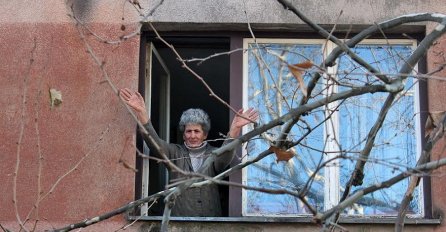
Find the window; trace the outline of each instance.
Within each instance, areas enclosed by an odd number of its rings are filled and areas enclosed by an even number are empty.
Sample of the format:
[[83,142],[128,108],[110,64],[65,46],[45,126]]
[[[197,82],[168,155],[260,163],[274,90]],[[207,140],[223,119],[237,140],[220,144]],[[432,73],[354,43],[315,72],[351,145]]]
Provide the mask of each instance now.
[[[271,155],[245,169],[243,173],[243,184],[267,188],[287,188],[293,190],[302,190],[310,179],[306,200],[321,212],[337,205],[356,162],[359,158],[358,151],[364,147],[368,132],[373,125],[388,94],[384,93],[374,93],[350,98],[343,102],[335,102],[314,110],[300,120],[293,128],[288,136],[288,140],[295,142],[301,140],[292,150],[296,155],[287,162],[277,162],[275,156]],[[310,60],[315,64],[319,65],[336,45],[324,40],[266,39],[244,39],[244,49],[249,49],[244,55],[244,91],[243,102],[244,106],[257,108],[260,113],[260,123],[265,123],[276,117],[284,114],[297,105],[303,96],[298,81],[290,72],[286,64],[295,64]],[[351,191],[384,181],[409,166],[414,166],[421,149],[419,122],[418,83],[411,78],[407,78],[405,90],[397,97],[378,134],[368,162],[365,167],[365,178],[362,186],[354,187]],[[383,73],[390,75],[398,73],[398,69],[414,48],[416,41],[410,40],[368,40],[351,50]],[[320,99],[334,92],[340,92],[349,89],[351,85],[360,86],[366,83],[375,83],[379,81],[347,56],[343,55],[337,61],[336,67],[328,68],[309,96],[314,100]],[[247,190],[243,190],[242,210],[243,216],[304,216],[310,213],[302,202],[288,195],[275,195]],[[396,216],[401,199],[407,188],[408,178],[387,189],[384,189],[365,196],[342,213],[346,215],[375,216]],[[246,144],[244,160],[252,159],[260,152],[268,149],[270,145],[268,141],[277,138],[281,129],[280,125]],[[416,189],[414,198],[409,207],[409,215],[420,218],[424,214],[422,186]],[[314,66],[302,76],[307,87],[311,74],[324,68]],[[320,164],[341,154],[346,158],[334,159],[322,168]],[[335,81],[327,78],[327,74],[333,75]],[[302,139],[305,133],[309,134]]]
[[[306,195],[308,201],[321,212],[337,204],[343,193],[343,189],[358,158],[358,151],[362,148],[369,129],[374,122],[382,104],[387,95],[383,93],[375,93],[351,98],[341,103],[336,102],[314,110],[303,117],[291,131],[288,139],[296,143],[304,134],[309,133],[293,150],[296,154],[289,162],[278,162],[273,154],[243,170],[241,174],[230,175],[229,180],[258,187],[302,190],[311,176],[315,177]],[[296,106],[303,96],[297,82],[281,59],[291,64],[301,63],[309,59],[316,65],[322,63],[335,45],[325,40],[281,39],[257,39],[257,44],[251,39],[243,39],[240,35],[229,38],[222,37],[192,37],[176,36],[166,37],[185,58],[204,57],[242,47],[248,51],[219,57],[193,67],[215,91],[235,108],[245,107],[255,107],[261,112],[260,123],[265,123],[276,117],[287,113],[289,109]],[[140,91],[151,94],[151,113],[156,131],[162,131],[167,122],[162,122],[163,117],[170,121],[170,127],[163,132],[171,142],[178,143],[180,136],[176,128],[181,112],[191,106],[217,111],[209,112],[213,125],[211,138],[218,138],[220,133],[227,133],[230,112],[224,106],[218,107],[214,99],[199,97],[208,95],[208,91],[185,70],[181,67],[171,50],[158,41],[148,36],[142,41],[144,69],[141,74]],[[379,133],[368,164],[363,186],[353,188],[350,192],[387,179],[415,162],[421,147],[419,125],[418,83],[408,77],[405,91],[399,95],[387,117],[382,129]],[[290,217],[286,220],[308,222],[309,211],[302,202],[288,195],[275,195],[223,186],[221,193],[225,218],[177,218],[173,220],[249,221],[264,220],[275,221],[277,217]],[[414,48],[416,40],[368,40],[352,50],[385,74],[397,73],[397,69]],[[367,81],[376,81],[372,75],[364,75],[366,71],[344,54],[337,61],[337,67],[327,68],[325,73],[332,74],[336,81],[329,82],[326,75],[320,79],[311,95],[311,99],[321,99],[333,92],[341,92],[349,88],[346,84],[362,85]],[[359,216],[395,216],[399,201],[406,190],[408,179],[392,187],[366,196],[344,211],[344,215]],[[142,171],[136,180],[136,199],[164,188],[168,178],[166,171],[155,162],[148,162],[138,157],[138,169]],[[276,127],[248,143],[243,150],[242,158],[247,161],[269,147],[268,139],[275,139],[282,128]],[[413,217],[424,217],[423,193],[421,185],[416,191],[415,196],[410,205],[409,214]],[[161,199],[159,206],[152,206],[145,219],[159,219],[164,207]],[[161,66],[166,66],[170,75],[170,89],[163,90],[169,84],[158,79],[166,68]],[[313,67],[302,75],[306,86],[312,73],[319,71],[318,67]],[[340,154],[345,155],[347,159],[336,159],[319,169],[321,163]],[[145,215],[146,209],[142,208],[137,215]],[[270,216],[269,220],[254,216]],[[166,114],[170,115],[170,120],[166,118]],[[329,114],[331,120],[325,120]]]

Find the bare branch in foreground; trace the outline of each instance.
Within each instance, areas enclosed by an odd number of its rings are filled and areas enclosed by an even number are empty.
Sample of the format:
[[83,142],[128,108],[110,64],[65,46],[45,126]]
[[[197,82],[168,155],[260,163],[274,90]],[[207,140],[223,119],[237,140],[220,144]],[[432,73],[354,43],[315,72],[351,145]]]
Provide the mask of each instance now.
[[214,98],[224,105],[229,109],[235,114],[245,119],[250,120],[242,115],[230,105],[215,93],[209,85],[205,82],[203,78],[188,66],[185,61],[177,51],[174,47],[161,37],[160,35],[154,26],[149,21],[149,25],[156,35],[157,38],[164,43],[167,47],[171,49],[171,50],[175,55],[181,63],[183,67],[187,70],[196,78],[201,82],[208,91],[209,92],[209,96]]
[[278,0],[278,2],[284,6],[288,10],[292,12],[313,29],[319,34],[333,42],[337,45],[348,55],[355,61],[359,64],[366,68],[370,73],[374,74],[382,81],[388,85],[391,81],[384,75],[380,75],[379,71],[352,51],[350,49],[347,45],[340,40],[331,33],[330,33],[323,28],[312,21],[307,17],[292,4],[286,0]]
[[119,215],[143,204],[147,202],[149,202],[154,201],[163,196],[165,196],[171,192],[172,190],[168,189],[170,190],[165,190],[152,195],[129,203],[121,207],[101,215],[93,218],[87,219],[81,222],[69,225],[65,227],[57,229],[51,231],[57,232],[61,232],[70,231],[74,229],[87,227],[88,226],[102,221],[110,218],[114,216]]
[[23,230],[27,231],[21,218],[18,210],[17,187],[17,182],[20,166],[21,157],[21,153],[26,121],[25,123],[27,100],[28,84],[28,80],[31,75],[31,69],[34,63],[36,47],[37,47],[36,39],[34,39],[33,46],[31,50],[31,57],[29,61],[29,64],[27,68],[27,72],[24,78],[23,83],[23,89],[21,107],[20,122],[19,133],[19,137],[17,142],[16,159],[16,163],[14,172],[13,177],[13,201],[15,213],[16,218],[20,226]]
[[[413,197],[413,193],[418,185],[420,181],[420,176],[414,175],[411,178],[410,182],[403,199],[399,210],[397,219],[395,223],[395,232],[401,232],[404,227],[404,221],[408,206]],[[425,164],[429,160],[433,146],[437,143],[437,141],[444,137],[444,134],[446,130],[446,113],[443,113],[442,119],[439,122],[432,134],[429,138],[423,151],[417,163],[419,165]]]
[[400,174],[392,178],[377,184],[359,190],[352,195],[348,197],[345,201],[341,202],[336,206],[329,210],[323,213],[319,213],[315,216],[315,220],[320,222],[324,221],[335,213],[340,211],[348,207],[358,200],[362,197],[368,194],[376,191],[382,189],[387,188],[412,175],[417,174],[421,172],[428,172],[438,168],[446,165],[446,158],[444,158],[439,160],[426,163],[422,165],[417,166],[414,168]]
[[[444,158],[439,160],[417,165],[417,166],[399,174],[387,180],[377,184],[359,190],[345,199],[336,206],[329,210],[323,213],[319,213],[315,218],[316,221],[323,221],[331,217],[335,213],[339,212],[351,205],[362,197],[372,192],[385,188],[387,188],[402,180],[411,176],[416,175],[423,172],[429,172],[442,166],[446,165],[446,158]],[[439,140],[439,139],[444,137],[445,128],[446,122],[446,117],[443,117],[442,126],[437,128],[437,131],[434,138],[428,142],[426,146],[423,150],[423,155],[419,158],[430,156],[433,147]]]

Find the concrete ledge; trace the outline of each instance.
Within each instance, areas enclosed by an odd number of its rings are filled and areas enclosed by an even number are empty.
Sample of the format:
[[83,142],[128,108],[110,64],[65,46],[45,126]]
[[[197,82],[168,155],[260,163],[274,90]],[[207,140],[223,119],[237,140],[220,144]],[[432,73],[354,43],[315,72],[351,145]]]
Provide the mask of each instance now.
[[[221,222],[254,223],[309,223],[313,224],[312,217],[250,217],[247,216],[243,217],[171,217],[171,221],[176,222]],[[341,217],[340,222],[342,224],[394,224],[396,217],[372,217],[362,218],[356,217]],[[407,225],[437,225],[441,224],[441,219],[412,218],[406,218],[405,223]],[[161,221],[163,217],[159,216],[128,216],[127,219],[131,221],[135,220],[144,221]]]

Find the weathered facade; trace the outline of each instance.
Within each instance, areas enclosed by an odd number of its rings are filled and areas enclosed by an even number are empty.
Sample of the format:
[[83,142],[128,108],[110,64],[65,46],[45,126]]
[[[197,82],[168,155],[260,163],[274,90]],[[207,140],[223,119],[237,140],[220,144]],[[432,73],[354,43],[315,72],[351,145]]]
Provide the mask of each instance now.
[[[4,2],[0,7],[0,100],[2,111],[0,117],[0,186],[0,225],[12,231],[20,231],[20,220],[28,230],[40,231],[57,228],[105,213],[121,206],[140,196],[140,176],[127,166],[135,166],[136,124],[112,88],[128,88],[137,89],[144,71],[141,48],[153,34],[145,22],[141,29],[139,11],[144,14],[157,5],[157,1],[140,1],[141,8],[126,1],[58,1],[52,0],[41,2],[20,0]],[[187,0],[183,1],[165,1],[145,20],[153,22],[162,35],[174,37],[225,37],[230,49],[241,48],[243,38],[249,38],[248,20],[257,37],[292,37],[321,38],[298,18],[275,1],[234,0],[218,1]],[[370,1],[341,0],[337,1],[292,1],[311,20],[330,29],[336,24],[338,33],[357,32],[361,28],[405,14],[424,12],[446,13],[446,6],[442,0]],[[240,217],[239,208],[228,209],[230,217],[223,219],[207,219],[175,220],[171,222],[172,231],[318,231],[318,227],[309,220],[252,220]],[[446,231],[442,218],[446,210],[445,177],[434,173],[430,179],[430,218],[411,221],[406,226],[406,231]],[[241,106],[240,83],[234,78],[242,72],[241,56],[234,55],[228,63],[230,79],[227,83],[227,100],[236,108]],[[427,82],[426,109],[430,111],[445,111],[446,85],[444,81],[432,80]],[[352,219],[341,225],[352,231],[393,231],[393,224],[383,219],[356,222]],[[444,62],[438,54],[446,52],[446,36],[442,37],[428,53],[425,60],[427,74]],[[120,215],[86,228],[81,231],[114,231],[131,222],[125,215]],[[416,23],[396,29],[392,32],[423,35],[434,28],[436,23]],[[133,224],[125,230],[146,231],[160,220],[144,220]],[[50,89],[59,90],[62,96],[62,104],[51,104]],[[438,144],[432,159],[444,158],[444,143]],[[95,34],[77,30],[80,23]],[[434,74],[443,79],[446,74],[444,70]],[[239,192],[230,192],[230,200]],[[446,169],[441,167],[436,173],[443,173]],[[69,16],[74,14],[79,22]],[[128,39],[121,39],[130,34]]]

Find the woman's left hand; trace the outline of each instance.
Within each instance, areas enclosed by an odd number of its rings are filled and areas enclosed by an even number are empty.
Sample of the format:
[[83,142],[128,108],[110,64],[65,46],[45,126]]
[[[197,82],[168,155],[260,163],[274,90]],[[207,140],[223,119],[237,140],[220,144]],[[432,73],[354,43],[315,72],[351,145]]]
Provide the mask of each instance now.
[[258,111],[252,108],[247,109],[249,110],[244,111],[241,109],[236,113],[238,113],[234,118],[231,124],[231,127],[229,132],[229,136],[233,138],[238,137],[241,131],[242,127],[250,123],[255,123],[258,118],[259,114]]

